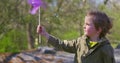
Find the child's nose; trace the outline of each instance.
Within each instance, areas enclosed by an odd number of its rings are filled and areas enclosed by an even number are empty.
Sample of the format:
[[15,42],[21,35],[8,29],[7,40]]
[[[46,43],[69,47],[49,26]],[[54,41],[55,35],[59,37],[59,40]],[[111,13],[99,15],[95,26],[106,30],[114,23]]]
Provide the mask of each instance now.
[[85,28],[85,24],[84,23],[83,28]]

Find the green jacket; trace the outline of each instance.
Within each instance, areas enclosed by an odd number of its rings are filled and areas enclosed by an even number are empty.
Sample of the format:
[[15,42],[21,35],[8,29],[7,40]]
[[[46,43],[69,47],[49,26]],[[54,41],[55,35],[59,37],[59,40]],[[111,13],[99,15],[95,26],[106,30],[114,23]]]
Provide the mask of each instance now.
[[55,47],[60,49],[64,49],[63,50],[71,53],[75,53],[74,61],[75,59],[74,63],[115,63],[114,54],[113,48],[112,47],[109,42],[106,38],[101,39],[98,43],[97,45],[92,48],[89,47],[87,42],[89,41],[86,36],[79,37],[78,39],[69,41],[66,40],[62,41],[52,36],[51,35],[48,41],[48,43],[49,43]]

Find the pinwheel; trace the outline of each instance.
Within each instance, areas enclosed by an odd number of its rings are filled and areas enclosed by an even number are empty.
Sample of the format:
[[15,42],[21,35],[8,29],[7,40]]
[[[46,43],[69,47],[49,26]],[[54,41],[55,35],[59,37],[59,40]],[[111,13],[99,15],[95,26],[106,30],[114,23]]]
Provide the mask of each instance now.
[[[31,5],[32,9],[30,10],[30,14],[34,15],[39,11],[38,15],[39,13],[39,20],[38,18],[39,22],[39,26],[40,24],[40,7],[45,8],[46,7],[45,2],[44,2],[41,0],[28,0],[28,4]],[[39,37],[39,43],[41,40],[39,35]]]
[[29,3],[32,7],[32,10],[29,12],[33,15],[36,14],[40,7],[46,8],[45,7],[45,2],[44,2],[41,0],[28,0],[28,5]]

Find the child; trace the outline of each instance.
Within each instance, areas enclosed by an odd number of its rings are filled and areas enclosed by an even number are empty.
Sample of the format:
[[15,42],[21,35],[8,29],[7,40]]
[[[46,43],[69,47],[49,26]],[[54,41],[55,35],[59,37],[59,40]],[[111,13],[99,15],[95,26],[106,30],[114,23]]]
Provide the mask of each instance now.
[[38,25],[37,29],[37,33],[38,33],[44,36],[48,39],[48,43],[49,43],[55,47],[60,48],[58,49],[63,49],[63,50],[68,52],[75,53],[74,63],[115,63],[114,54],[113,48],[112,47],[109,42],[109,41],[106,37],[106,35],[112,27],[112,25],[111,21],[107,15],[105,13],[97,11],[90,11],[90,13],[89,11],[85,17],[85,20],[83,28],[84,30],[84,34],[83,36],[78,38],[79,39],[69,41],[67,40],[62,41],[58,39],[47,33],[44,27]]

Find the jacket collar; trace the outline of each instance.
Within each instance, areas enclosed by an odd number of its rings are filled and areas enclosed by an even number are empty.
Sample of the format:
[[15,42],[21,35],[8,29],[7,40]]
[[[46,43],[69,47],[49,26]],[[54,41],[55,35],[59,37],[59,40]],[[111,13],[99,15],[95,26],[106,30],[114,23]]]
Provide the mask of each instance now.
[[[102,38],[98,41],[98,44],[94,46],[94,47],[89,49],[87,55],[86,53],[86,58],[88,56],[93,52],[102,46],[107,45],[105,44],[110,44],[108,40],[106,40],[108,39],[104,37]],[[88,41],[86,36],[86,43]]]

